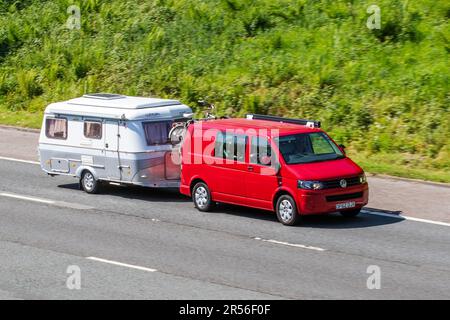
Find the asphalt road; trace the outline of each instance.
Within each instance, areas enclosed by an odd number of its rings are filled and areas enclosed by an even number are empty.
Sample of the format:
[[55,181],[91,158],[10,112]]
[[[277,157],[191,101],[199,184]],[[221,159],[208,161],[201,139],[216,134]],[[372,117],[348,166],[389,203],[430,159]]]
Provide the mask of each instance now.
[[[398,179],[398,178],[378,176],[369,176],[368,178],[370,189],[368,208],[380,210],[394,214],[401,214],[416,218],[440,221],[450,223],[450,184],[430,183],[426,183],[419,181]],[[31,161],[38,161],[37,147],[39,134],[39,130],[21,129],[10,127],[0,126],[0,157],[20,159]]]
[[[274,215],[262,211],[222,205],[213,213],[202,213],[193,208],[191,201],[172,190],[168,191],[114,186],[107,186],[100,195],[88,195],[78,189],[77,181],[69,177],[50,178],[40,171],[39,165],[0,160],[0,298],[7,299],[273,299],[381,299],[450,299],[450,227],[369,214],[364,214],[354,220],[335,215],[307,218],[302,226],[286,227],[278,223]],[[377,265],[381,272],[381,289],[367,289],[367,267]],[[68,266],[79,266],[81,273],[81,289],[68,289],[66,282],[70,274],[66,273]]]

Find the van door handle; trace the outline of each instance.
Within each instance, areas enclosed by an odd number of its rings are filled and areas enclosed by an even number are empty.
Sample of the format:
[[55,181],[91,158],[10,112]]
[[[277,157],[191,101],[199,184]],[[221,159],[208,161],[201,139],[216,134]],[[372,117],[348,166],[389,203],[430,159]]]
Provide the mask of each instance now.
[[109,146],[107,142],[105,145],[105,148],[108,148]]
[[253,171],[254,167],[253,169],[253,166],[248,166],[248,171]]

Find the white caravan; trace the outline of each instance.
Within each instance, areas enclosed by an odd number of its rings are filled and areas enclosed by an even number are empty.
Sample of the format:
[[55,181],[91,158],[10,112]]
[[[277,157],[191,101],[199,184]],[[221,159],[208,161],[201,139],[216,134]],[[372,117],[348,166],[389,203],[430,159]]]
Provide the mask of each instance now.
[[169,132],[172,126],[184,121],[192,114],[192,109],[176,100],[124,96],[113,94],[90,94],[72,100],[50,104],[45,111],[39,142],[39,153],[41,168],[50,175],[66,175],[79,178],[82,189],[89,193],[97,192],[101,181],[105,181],[151,187],[179,187],[180,166],[172,161],[173,147],[168,138]]

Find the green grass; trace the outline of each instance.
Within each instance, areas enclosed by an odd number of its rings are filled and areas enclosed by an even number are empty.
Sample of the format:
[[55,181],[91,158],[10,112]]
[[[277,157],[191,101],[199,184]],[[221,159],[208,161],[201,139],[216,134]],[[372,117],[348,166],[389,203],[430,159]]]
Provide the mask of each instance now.
[[18,111],[12,112],[0,106],[0,124],[12,126],[31,128],[40,128],[42,124],[42,113],[40,112],[31,113],[27,111]]
[[[374,174],[381,174],[400,177],[446,183],[450,183],[450,172],[447,170],[427,169],[420,166],[409,164],[405,165],[400,163],[406,161],[405,157],[397,154],[392,155],[380,154],[372,155],[353,153],[349,153],[349,156],[363,168],[367,172]],[[392,157],[401,157],[394,159],[393,161]]]
[[[84,0],[22,1],[0,0],[0,122],[24,126],[38,127],[43,109],[49,103],[75,97],[88,92],[115,92],[125,94],[177,98],[199,111],[198,100],[206,99],[215,103],[220,115],[240,116],[248,112],[318,119],[337,142],[347,145],[357,155],[371,155],[360,159],[370,171],[440,180],[450,169],[450,58],[450,3],[445,1],[419,0],[414,1],[384,0],[375,1],[381,10],[381,30],[369,30],[366,26],[368,6],[374,1],[336,0],[137,0]],[[66,29],[67,9],[72,3],[81,7],[81,30]]]

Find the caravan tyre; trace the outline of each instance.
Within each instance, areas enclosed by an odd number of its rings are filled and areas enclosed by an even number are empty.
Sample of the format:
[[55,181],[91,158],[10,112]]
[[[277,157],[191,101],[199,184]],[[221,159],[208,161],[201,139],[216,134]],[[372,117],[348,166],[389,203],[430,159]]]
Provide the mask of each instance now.
[[88,193],[93,194],[98,193],[100,183],[99,182],[90,171],[84,171],[81,177],[80,183],[82,187],[83,190]]

